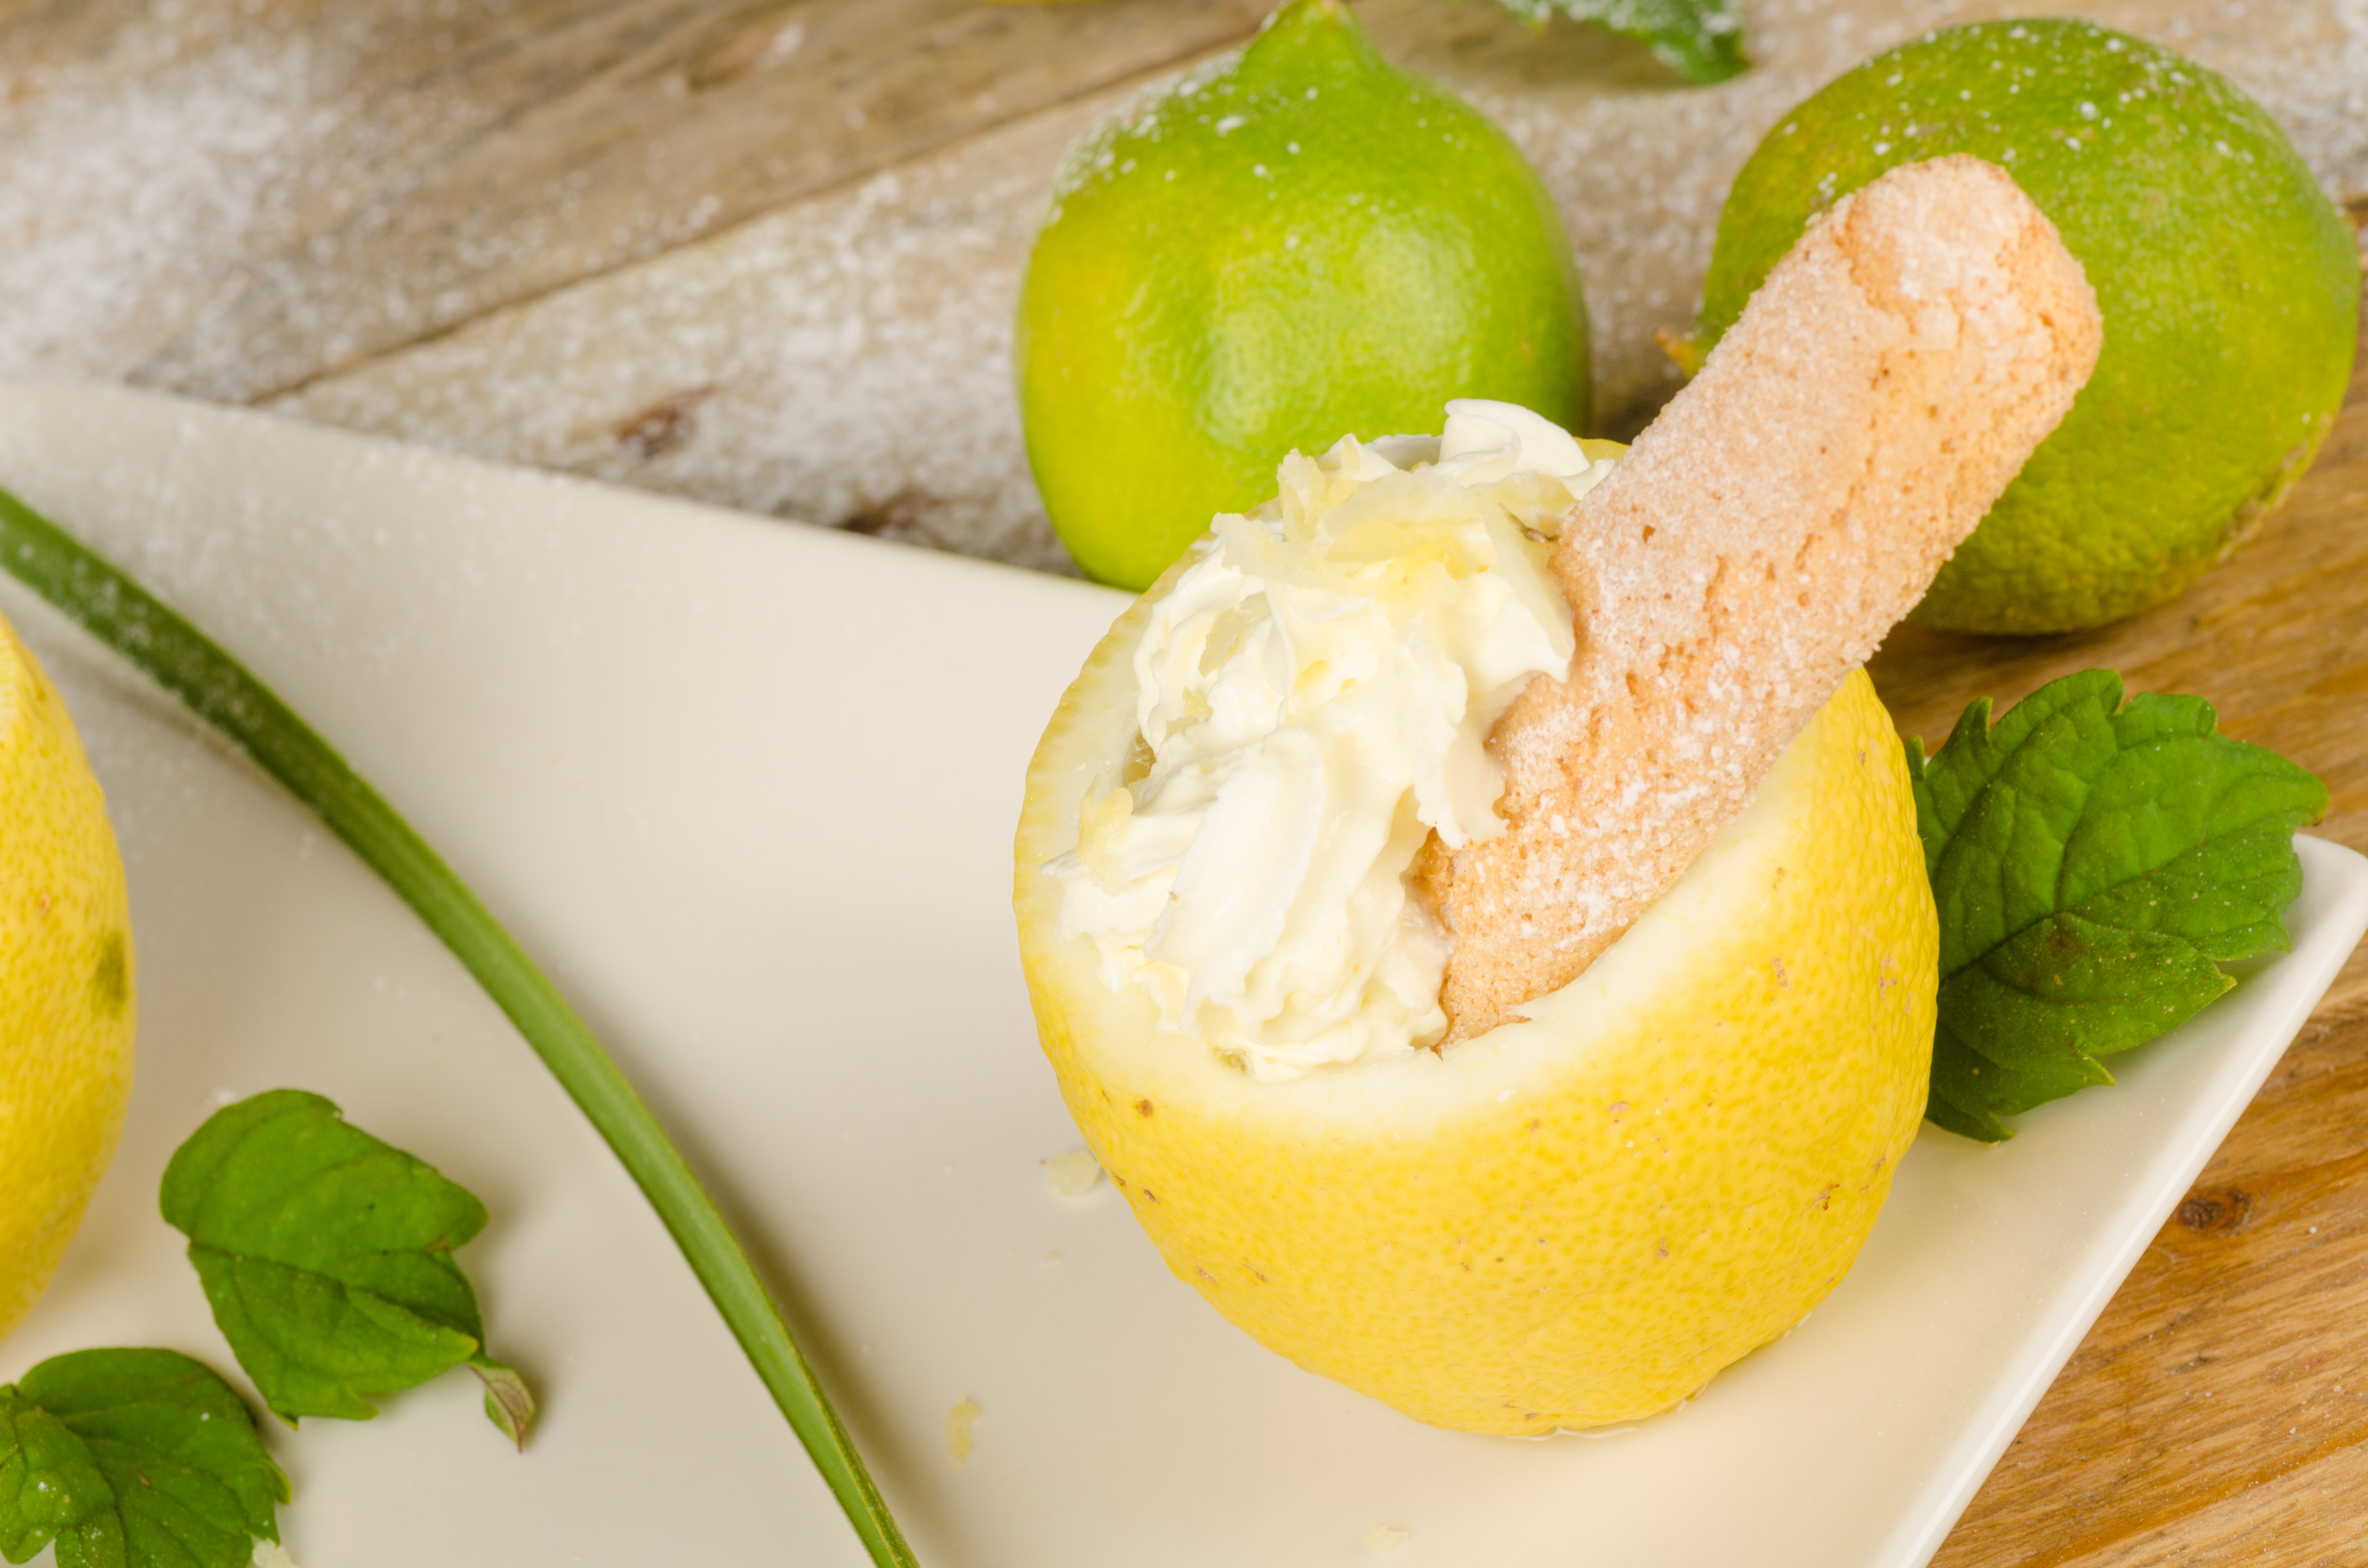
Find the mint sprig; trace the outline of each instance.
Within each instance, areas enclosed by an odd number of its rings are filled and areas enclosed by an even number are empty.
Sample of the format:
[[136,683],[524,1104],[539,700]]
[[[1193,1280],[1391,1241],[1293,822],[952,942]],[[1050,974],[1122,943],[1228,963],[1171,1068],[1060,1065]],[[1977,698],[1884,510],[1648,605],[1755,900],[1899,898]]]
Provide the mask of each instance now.
[[521,1446],[534,1406],[522,1378],[484,1353],[484,1332],[473,1289],[451,1254],[484,1229],[488,1214],[474,1196],[428,1165],[345,1121],[337,1106],[317,1095],[283,1088],[217,1110],[176,1152],[165,1172],[160,1200],[165,1220],[190,1238],[189,1251],[218,1326],[270,1410],[292,1425],[304,1415],[364,1420],[376,1414],[370,1398],[401,1392],[466,1363],[485,1381],[487,1416]]
[[188,1357],[163,1349],[90,1349],[39,1363],[15,1385],[0,1386],[0,1555],[14,1565],[27,1562],[54,1540],[58,1568],[248,1568],[256,1539],[279,1541],[275,1506],[290,1501],[289,1482],[262,1447],[247,1405],[217,1374]]
[[1645,44],[1655,55],[1693,83],[1709,84],[1730,79],[1748,67],[1742,45],[1743,20],[1739,0],[1501,0],[1508,9],[1537,25],[1556,13],[1600,26]]
[[2001,1119],[2112,1079],[2101,1060],[2164,1034],[2235,984],[2221,966],[2291,947],[2282,914],[2302,888],[2293,834],[2325,814],[2328,793],[2316,776],[2266,749],[2216,733],[2214,708],[2201,698],[2146,693],[2124,701],[2119,675],[2093,669],[2060,678],[2021,700],[1993,726],[1988,699],[1969,704],[1942,748],[1927,761],[1918,742],[1907,743],[1924,855],[1940,916],[1940,997],[1928,1118],[1944,1129],[1989,1142],[2012,1135]]

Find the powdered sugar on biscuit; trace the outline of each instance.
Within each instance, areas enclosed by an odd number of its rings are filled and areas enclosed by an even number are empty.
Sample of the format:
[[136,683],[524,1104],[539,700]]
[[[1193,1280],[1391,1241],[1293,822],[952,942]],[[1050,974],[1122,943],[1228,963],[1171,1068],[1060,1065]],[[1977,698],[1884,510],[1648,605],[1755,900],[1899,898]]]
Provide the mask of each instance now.
[[1577,975],[1679,877],[1720,827],[1740,812],[1776,757],[1902,616],[2065,412],[2091,369],[2102,334],[2092,293],[2047,221],[1998,168],[1962,155],[1897,169],[1834,208],[1779,266],[1702,370],[1565,526],[1553,562],[1575,613],[1580,642],[1568,682],[1536,681],[1499,724],[1490,744],[1507,775],[1504,837],[1425,860],[1425,880],[1457,941],[1442,999],[1457,1039],[1478,1033]]

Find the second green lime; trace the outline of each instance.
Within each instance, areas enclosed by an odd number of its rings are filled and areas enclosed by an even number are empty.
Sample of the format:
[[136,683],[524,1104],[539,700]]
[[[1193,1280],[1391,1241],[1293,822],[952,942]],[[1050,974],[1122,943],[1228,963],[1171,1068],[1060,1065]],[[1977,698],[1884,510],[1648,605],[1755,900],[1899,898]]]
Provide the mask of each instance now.
[[1338,437],[1434,430],[1447,398],[1481,396],[1522,403],[1577,431],[1588,423],[1589,378],[1586,312],[1565,232],[1542,185],[1517,148],[1486,118],[1438,86],[1387,64],[1338,0],[1292,0],[1237,61],[1186,83],[1088,141],[1063,173],[1023,284],[1017,344],[1021,412],[1029,455],[1053,528],[1091,578],[1144,588],[1222,511],[1237,511],[1272,494],[1275,465],[1291,449],[1322,450]]
[[1894,165],[1960,152],[2002,165],[2052,220],[2094,287],[2106,328],[2101,358],[2073,409],[1945,568],[1911,619],[1931,627],[1990,633],[2056,632],[2100,625],[2169,600],[2238,544],[2308,465],[2341,402],[2352,362],[2361,278],[2350,232],[2278,125],[2235,85],[2179,55],[2085,21],[2037,20],[1975,24],[1937,33],[1867,61],[1802,104],[1770,134],[1737,177],[1723,214],[1703,296],[1702,347],[1713,343],[1813,216]]

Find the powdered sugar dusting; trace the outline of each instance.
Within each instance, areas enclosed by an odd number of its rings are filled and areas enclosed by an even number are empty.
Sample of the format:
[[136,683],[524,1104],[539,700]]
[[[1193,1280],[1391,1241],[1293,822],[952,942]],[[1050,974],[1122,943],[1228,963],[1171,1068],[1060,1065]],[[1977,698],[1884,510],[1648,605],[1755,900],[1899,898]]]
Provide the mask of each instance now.
[[[305,418],[1042,568],[1067,569],[1043,517],[1021,447],[1011,365],[1012,319],[1028,247],[1067,149],[1144,95],[1141,83],[1041,112],[848,188],[484,317],[443,336],[336,371],[268,405]],[[393,187],[419,145],[494,110],[438,98],[432,73],[373,101],[356,93],[368,40],[267,15],[222,23],[224,42],[173,59],[116,58],[55,70],[0,62],[0,375],[123,378],[216,397],[256,383],[236,331],[211,332],[249,278],[334,239],[338,220]],[[2012,9],[1949,0],[1767,0],[1748,9],[1752,71],[1709,89],[1628,72],[1569,79],[1503,72],[1508,53],[1393,46],[1391,17],[1371,17],[1393,59],[1438,77],[1499,120],[1537,166],[1574,239],[1593,319],[1600,426],[1630,435],[1679,384],[1655,334],[1691,330],[1725,192],[1758,142],[1792,105],[1866,56],[1931,28]],[[2067,9],[2191,54],[2253,92],[2286,128],[2321,183],[2340,199],[2368,196],[2368,0],[2094,0]],[[371,278],[391,300],[429,282]],[[306,308],[359,310],[366,301],[320,299]]]
[[[1682,380],[1655,335],[1691,331],[1725,194],[1752,151],[1789,108],[1863,59],[1941,27],[2016,13],[2015,6],[1918,0],[1879,6],[1833,6],[1819,0],[1770,0],[1749,8],[1750,72],[1713,87],[1681,91],[1513,95],[1441,73],[1502,125],[1538,168],[1573,237],[1595,333],[1597,406],[1607,435],[1632,435]],[[2044,7],[2047,15],[2083,16],[2186,53],[2237,81],[2281,122],[2328,193],[2340,200],[2368,195],[2368,0],[2217,0],[2167,14],[2160,5],[2120,2]]]
[[1510,96],[1444,75],[1502,125],[1538,169],[1569,231],[1584,281],[1594,332],[1598,419],[1607,435],[1631,436],[1681,381],[1679,371],[1656,341],[1656,333],[1691,330],[1725,193],[1753,149],[1787,109],[1864,57],[1958,18],[1967,7],[1931,0],[1869,7],[1836,7],[1808,0],[1772,0],[1750,8],[1747,36],[1754,65],[1745,74],[1711,88]]
[[2259,101],[2292,139],[2302,157],[2331,199],[2347,202],[2368,195],[2368,0],[2322,0],[2299,6],[2287,0],[2223,0],[2165,18],[2132,5],[2129,17],[2102,12],[2097,18],[2188,54],[2227,75]]
[[0,297],[17,303],[0,314],[0,374],[122,377],[176,326],[222,299],[223,269],[248,253],[291,170],[287,150],[325,128],[318,68],[305,40],[265,36],[208,54],[197,62],[143,73],[133,87],[109,73],[87,68],[43,81],[17,69],[0,77],[0,143],[7,146],[0,184]]
[[1087,119],[1048,117],[663,257],[493,315],[445,338],[271,402],[273,410],[509,460],[522,460],[700,499],[1052,570],[1073,570],[1045,521],[1022,450],[1011,367],[1014,312],[1020,274],[1058,151]]
[[307,242],[307,229],[340,210],[429,115],[450,112],[429,94],[399,106],[356,101],[362,43],[320,29],[298,30],[283,17],[214,18],[230,37],[170,52],[172,29],[125,28],[117,51],[104,58],[50,69],[28,60],[0,63],[0,375],[142,380],[141,366],[180,334],[234,299],[252,263]]
[[2087,281],[2027,198],[1995,166],[1962,155],[1893,171],[1841,202],[1776,269],[1704,370],[1565,525],[1554,562],[1583,637],[1566,685],[1532,684],[1491,738],[1506,773],[1506,836],[1459,853],[1432,890],[1457,938],[1443,998],[1457,1039],[1486,1032],[1516,1006],[1562,986],[1611,943],[1743,807],[1782,750],[1906,611],[2068,407],[2093,364],[2101,331]]

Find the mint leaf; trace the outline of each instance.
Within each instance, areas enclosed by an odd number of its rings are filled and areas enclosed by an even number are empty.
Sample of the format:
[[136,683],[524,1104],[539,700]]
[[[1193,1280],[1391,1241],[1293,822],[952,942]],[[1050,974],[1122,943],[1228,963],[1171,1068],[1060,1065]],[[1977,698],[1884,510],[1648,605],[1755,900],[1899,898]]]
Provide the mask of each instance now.
[[2236,983],[2219,966],[2290,947],[2282,915],[2302,886],[2292,835],[2326,813],[2328,791],[2312,774],[2270,751],[2216,733],[2214,709],[2199,698],[2145,693],[2125,702],[2117,673],[2094,669],[2058,679],[2022,700],[1992,726],[1988,699],[1969,704],[1944,747],[1928,761],[1917,742],[1907,743],[1924,853],[1940,917],[1940,1000],[1928,1118],[1947,1130],[1991,1142],[2011,1135],[2001,1119],[2112,1078],[2100,1061],[2173,1028]]
[[1708,85],[1739,74],[1748,64],[1742,49],[1742,18],[1739,0],[1501,0],[1508,9],[1537,25],[1554,13],[1598,25],[1646,44],[1654,54],[1692,82]]
[[54,1540],[58,1568],[248,1568],[256,1538],[277,1542],[276,1506],[290,1499],[288,1480],[265,1452],[245,1402],[217,1374],[188,1357],[160,1349],[94,1349],[54,1358],[35,1367],[15,1386],[0,1386],[0,1557],[21,1565]]
[[268,1091],[218,1111],[176,1153],[165,1172],[160,1199],[165,1219],[184,1233],[218,1325],[270,1409],[292,1425],[303,1415],[364,1419],[376,1414],[370,1397],[400,1392],[466,1363],[487,1382],[487,1416],[520,1443],[534,1405],[517,1372],[484,1355],[484,1329],[473,1290],[451,1254],[482,1230],[488,1217],[477,1199],[426,1164],[347,1124],[332,1101],[298,1090]]

